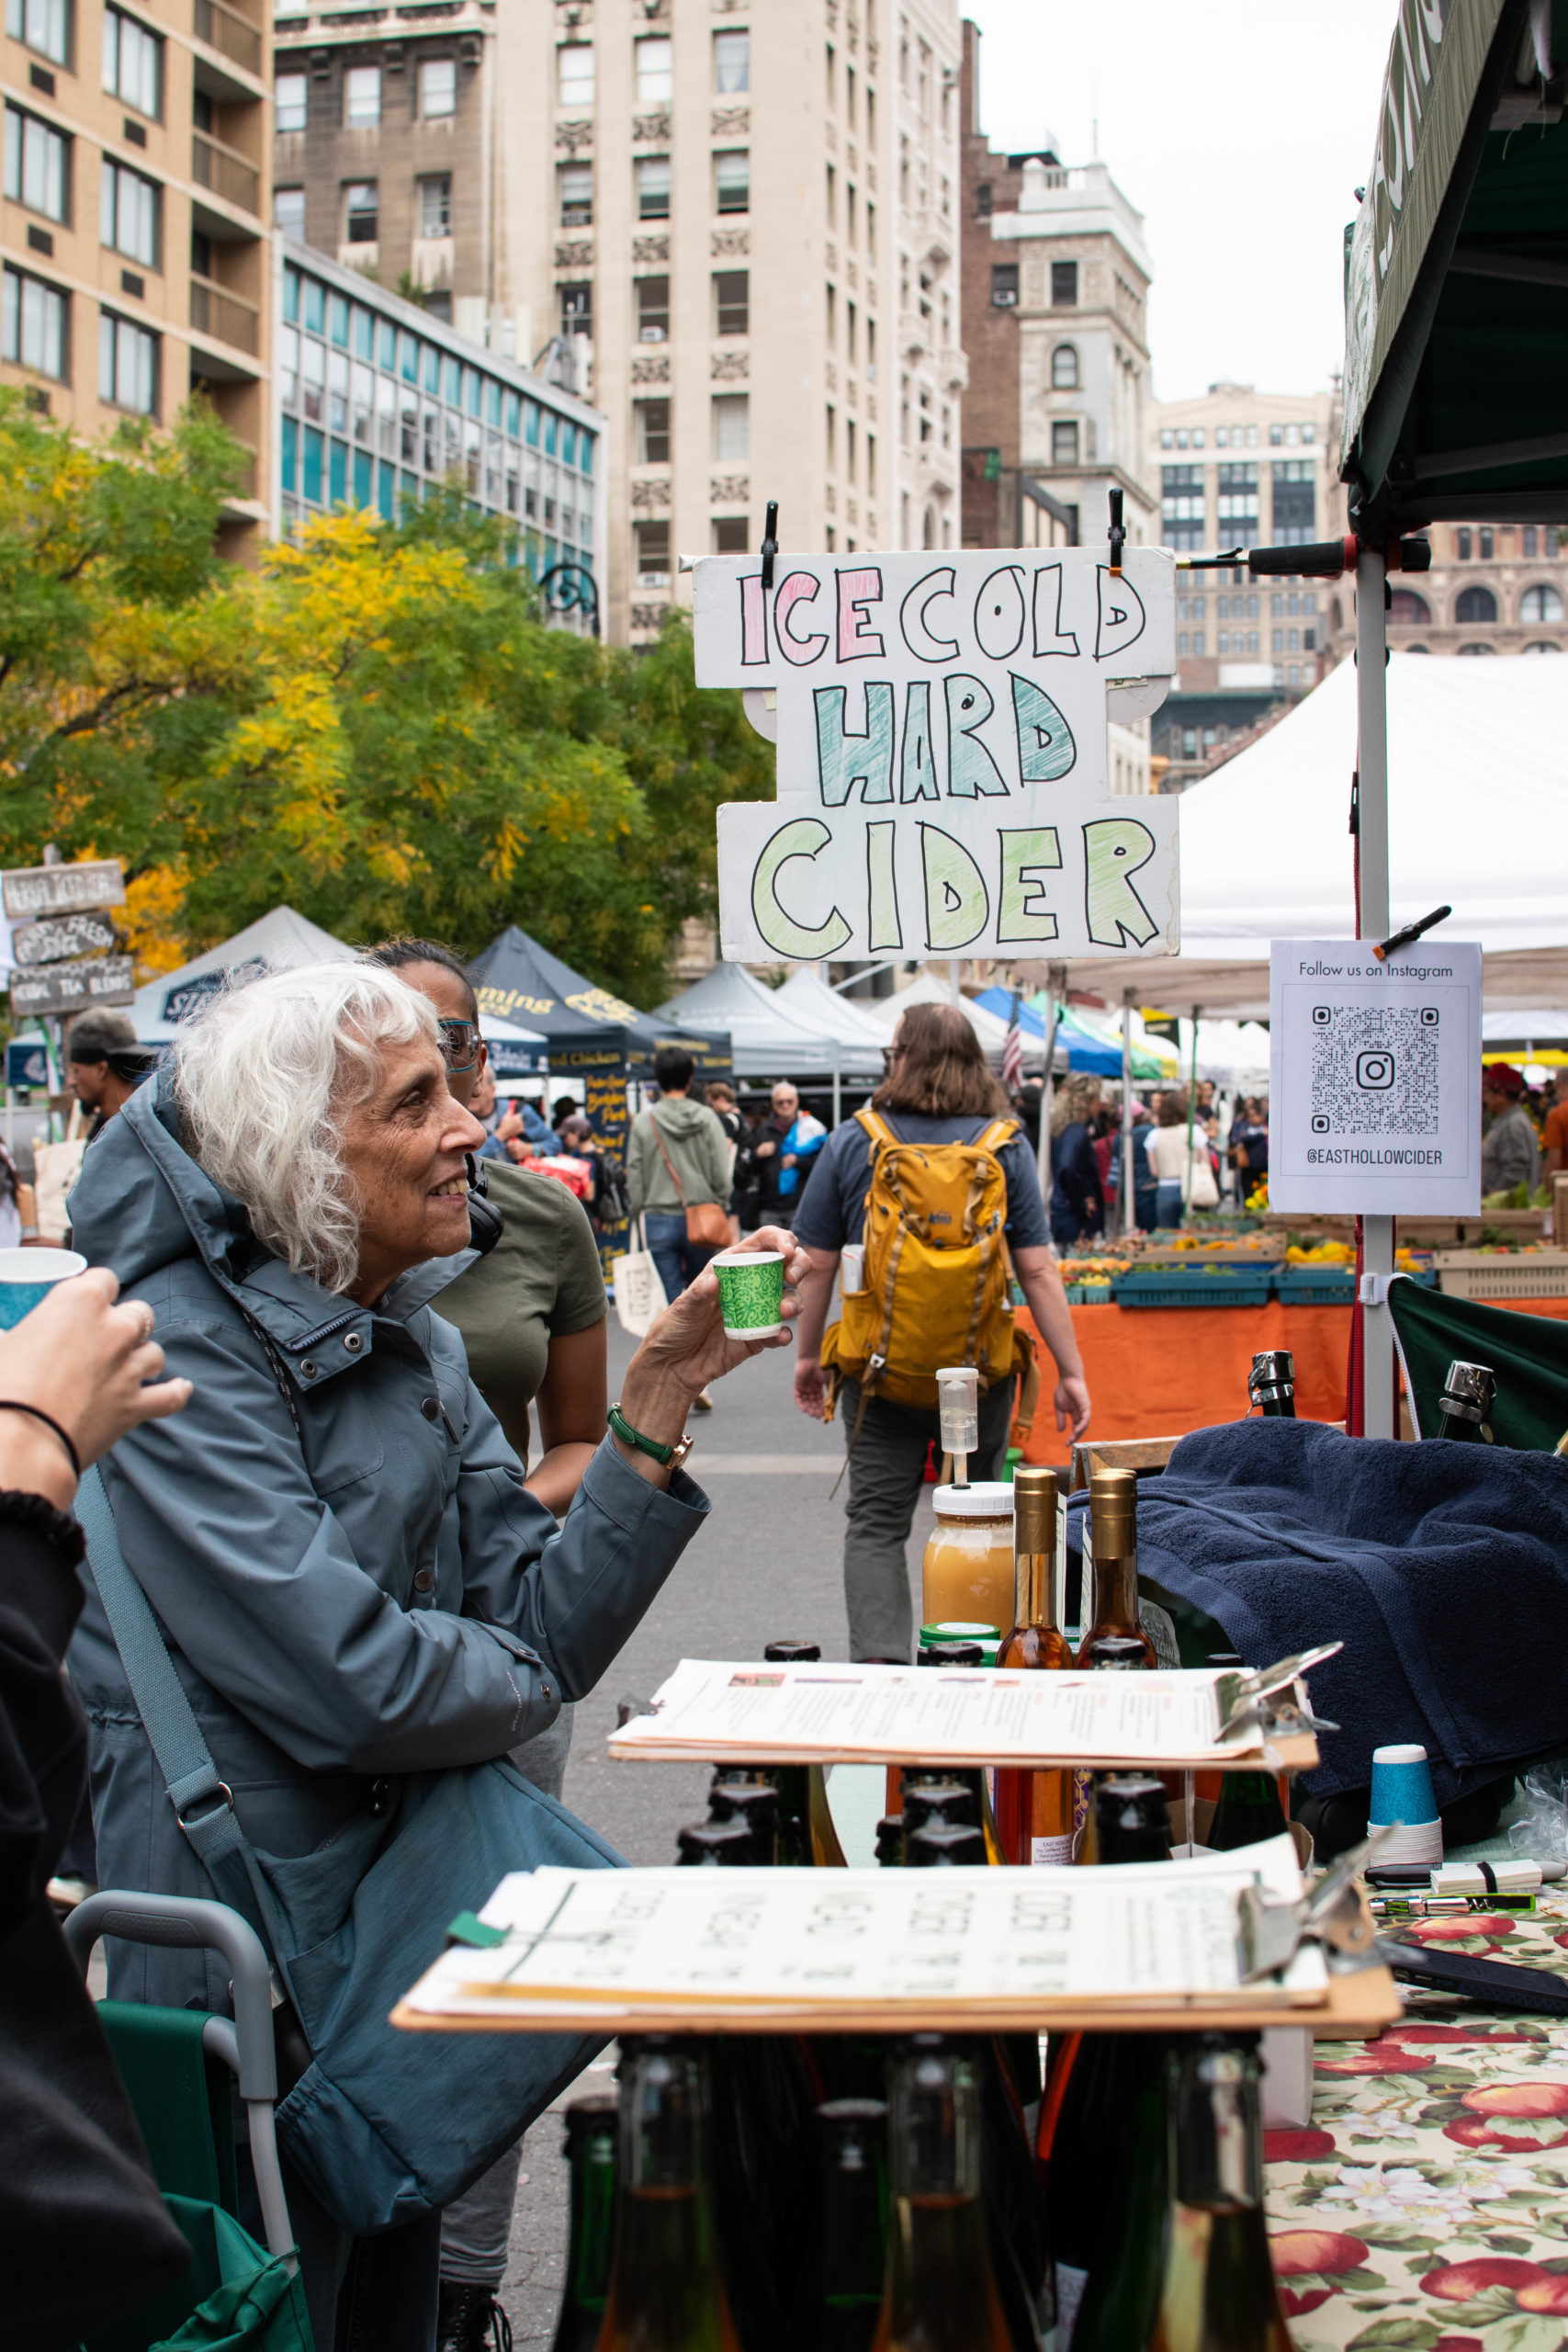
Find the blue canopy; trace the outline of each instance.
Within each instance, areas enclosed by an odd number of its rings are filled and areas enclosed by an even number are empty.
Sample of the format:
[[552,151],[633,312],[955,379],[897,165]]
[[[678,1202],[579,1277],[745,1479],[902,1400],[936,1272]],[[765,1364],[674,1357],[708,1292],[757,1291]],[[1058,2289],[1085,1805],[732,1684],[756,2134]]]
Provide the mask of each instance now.
[[[1055,1045],[1066,1052],[1070,1070],[1121,1077],[1122,1054],[1079,1024],[1067,1008],[1059,1012]],[[979,993],[974,1001],[1007,1023],[1011,1019],[1012,993],[998,986]],[[1043,1043],[1046,1024],[1043,1014],[1021,997],[1019,1003],[1019,1026],[1022,1034]]]

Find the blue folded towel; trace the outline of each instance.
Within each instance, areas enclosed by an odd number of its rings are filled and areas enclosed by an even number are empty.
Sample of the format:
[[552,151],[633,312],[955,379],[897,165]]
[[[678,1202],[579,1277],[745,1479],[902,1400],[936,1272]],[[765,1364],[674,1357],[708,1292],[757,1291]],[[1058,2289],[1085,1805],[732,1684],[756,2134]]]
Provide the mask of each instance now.
[[1346,1648],[1310,1675],[1313,1709],[1343,1727],[1320,1737],[1323,1763],[1305,1783],[1315,1795],[1368,1787],[1374,1746],[1414,1741],[1426,1746],[1442,1805],[1536,1757],[1568,1750],[1568,1462],[1545,1453],[1475,1444],[1390,1442],[1349,1438],[1316,1423],[1252,1419],[1199,1431],[1180,1441],[1164,1475],[1139,1483],[1139,1571],[1215,1619],[1247,1663],[1256,1667],[1337,1638]]

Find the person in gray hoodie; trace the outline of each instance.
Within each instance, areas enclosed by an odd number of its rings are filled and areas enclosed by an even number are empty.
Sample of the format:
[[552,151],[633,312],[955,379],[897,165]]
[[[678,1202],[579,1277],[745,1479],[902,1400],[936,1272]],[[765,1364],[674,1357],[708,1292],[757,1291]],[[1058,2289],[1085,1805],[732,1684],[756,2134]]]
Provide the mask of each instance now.
[[667,1046],[657,1053],[653,1068],[660,1091],[658,1102],[632,1122],[626,1167],[632,1216],[645,1217],[648,1246],[658,1268],[668,1301],[672,1302],[704,1269],[721,1244],[688,1240],[685,1210],[708,1204],[728,1208],[733,1151],[716,1114],[690,1096],[694,1062],[685,1050]]
[[[434,1008],[391,973],[360,963],[273,973],[221,999],[180,1035],[171,1064],[130,1099],[90,1153],[72,1200],[76,1247],[150,1310],[169,1373],[193,1384],[184,1414],[132,1430],[105,1461],[104,1483],[123,1558],[152,1604],[237,1819],[254,1849],[304,1865],[322,1919],[346,1917],[366,1864],[365,1821],[396,1822],[404,1776],[496,1759],[554,1723],[563,1701],[589,1693],[658,1594],[708,1510],[706,1498],[680,1467],[682,1426],[694,1394],[758,1348],[726,1340],[711,1274],[656,1322],[623,1377],[620,1419],[592,1458],[564,1526],[525,1487],[522,1467],[470,1378],[459,1333],[430,1308],[471,1238],[466,1164],[484,1129],[450,1093]],[[210,1897],[215,1886],[176,1816],[95,1590],[88,1599],[70,1661],[91,1723],[94,1810],[104,1884]],[[364,2342],[382,2352],[429,2352],[435,2326],[439,2213],[355,2238],[285,2166],[316,2343]],[[225,2012],[227,1971],[214,1956],[109,1941],[109,1991],[114,1997]],[[759,1246],[786,1248],[794,1281],[805,1257],[769,1228]]]

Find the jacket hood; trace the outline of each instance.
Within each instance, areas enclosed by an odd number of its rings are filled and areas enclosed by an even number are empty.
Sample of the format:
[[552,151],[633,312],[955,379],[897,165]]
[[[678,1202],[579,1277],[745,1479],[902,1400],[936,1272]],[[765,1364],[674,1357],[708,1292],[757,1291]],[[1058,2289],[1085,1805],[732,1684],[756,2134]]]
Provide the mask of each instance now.
[[673,1099],[662,1096],[655,1107],[656,1124],[668,1139],[691,1137],[702,1129],[706,1120],[714,1115],[705,1105],[689,1095]]
[[73,1246],[96,1264],[109,1265],[126,1289],[179,1259],[196,1257],[230,1287],[239,1281],[260,1250],[243,1204],[216,1184],[186,1152],[180,1139],[179,1115],[168,1075],[161,1073],[136,1091],[89,1148],[69,1202]]

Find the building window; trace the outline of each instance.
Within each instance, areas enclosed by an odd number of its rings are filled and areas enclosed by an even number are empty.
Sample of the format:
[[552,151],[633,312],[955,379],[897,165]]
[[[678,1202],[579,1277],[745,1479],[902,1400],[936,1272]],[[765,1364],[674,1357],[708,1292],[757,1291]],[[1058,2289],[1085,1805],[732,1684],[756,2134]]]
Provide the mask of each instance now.
[[1193,552],[1203,545],[1205,513],[1202,468],[1190,465],[1169,465],[1161,467],[1161,526],[1163,544],[1177,551]]
[[306,193],[303,187],[280,187],[274,189],[274,227],[279,233],[300,242],[305,242],[306,207]]
[[635,165],[637,215],[641,220],[666,219],[670,216],[671,175],[670,158],[660,157],[639,159]]
[[1076,467],[1079,461],[1079,427],[1077,421],[1057,421],[1053,423],[1051,435],[1052,463],[1054,467]]
[[575,335],[592,337],[592,288],[591,282],[561,284],[558,288],[558,300],[559,331],[563,337],[570,338]]
[[1392,592],[1389,614],[1389,626],[1398,628],[1426,627],[1430,625],[1431,612],[1427,600],[1416,591],[1401,588]]
[[1483,526],[1479,531],[1479,557],[1482,561],[1490,561],[1494,560],[1495,543],[1493,528]]
[[67,221],[69,188],[69,141],[40,120],[8,104],[5,110],[4,195],[62,224]]
[[715,272],[713,279],[715,308],[715,332],[718,336],[743,335],[749,334],[749,271]]
[[737,94],[750,91],[750,34],[746,31],[719,32],[715,37],[715,89],[720,94]]
[[976,185],[976,218],[987,219],[991,217],[993,206],[993,185],[987,182],[981,182]]
[[1562,650],[1561,646],[1548,641],[1538,641],[1526,644],[1522,649],[1523,653],[1533,655],[1554,653],[1560,653]]
[[1456,560],[1467,562],[1472,559],[1472,533],[1467,528],[1460,528],[1455,535],[1455,542]]
[[449,174],[426,175],[418,181],[420,235],[423,240],[449,238],[452,232],[451,177]]
[[668,339],[670,313],[668,276],[635,280],[635,298],[638,342],[661,343]]
[[1079,382],[1079,361],[1077,348],[1069,344],[1060,344],[1053,349],[1051,363],[1051,380],[1053,389],[1059,390],[1077,389]]
[[378,66],[350,67],[344,74],[344,119],[347,127],[359,128],[376,127],[381,120],[381,74]]
[[1522,622],[1562,622],[1564,614],[1563,601],[1559,590],[1552,584],[1536,584],[1526,589],[1520,600],[1520,618]]
[[1491,589],[1476,583],[1461,591],[1455,602],[1454,617],[1461,625],[1494,624],[1497,618],[1497,605],[1495,597]]
[[302,73],[286,73],[276,75],[275,86],[275,128],[279,132],[293,132],[305,130],[308,121],[308,76]]
[[584,228],[592,225],[593,215],[593,170],[591,164],[573,164],[560,166],[558,174],[560,225],[564,228]]
[[67,296],[44,282],[7,264],[3,277],[3,314],[0,318],[0,357],[62,383],[66,379],[68,363]]
[[990,300],[992,308],[1010,309],[1018,306],[1020,287],[1018,263],[992,265]]
[[1483,656],[1495,655],[1498,650],[1495,645],[1488,643],[1472,643],[1460,646],[1457,650],[1461,656]]
[[750,153],[747,149],[716,152],[714,160],[716,209],[720,214],[747,212],[750,209]]
[[432,119],[454,116],[457,109],[457,61],[453,58],[435,58],[422,61],[419,73],[419,108],[422,119]]
[[1521,553],[1524,558],[1529,559],[1534,558],[1538,551],[1538,533],[1536,526],[1524,526],[1521,530]]
[[750,406],[748,394],[715,396],[712,401],[712,456],[716,462],[746,462],[750,457]]
[[666,520],[654,521],[645,520],[634,524],[635,562],[637,586],[642,587],[667,587],[670,582],[670,523]]
[[1078,300],[1078,264],[1075,261],[1051,263],[1051,299],[1053,307],[1076,307]]
[[715,517],[712,523],[712,541],[714,554],[743,555],[749,552],[749,520],[744,517]]
[[1289,459],[1272,463],[1272,539],[1279,545],[1304,545],[1315,539],[1315,482],[1311,460]]
[[99,397],[106,403],[149,416],[157,413],[158,338],[134,323],[105,311],[100,313]]
[[101,172],[100,229],[102,245],[150,268],[157,266],[159,255],[159,187],[153,181],[105,157]]
[[636,463],[667,466],[671,456],[670,401],[668,398],[638,400],[633,405]]
[[635,41],[637,97],[640,105],[666,105],[673,98],[672,42],[669,38],[645,38]]
[[595,95],[594,51],[591,44],[567,43],[558,48],[558,100],[562,107],[574,108],[592,107]]
[[104,90],[152,120],[162,119],[163,40],[135,20],[110,6],[105,10],[102,78]]
[[350,244],[370,244],[378,242],[378,182],[346,183],[344,191],[344,239]]
[[6,28],[9,35],[39,53],[64,66],[70,63],[72,22],[70,0],[6,0]]

